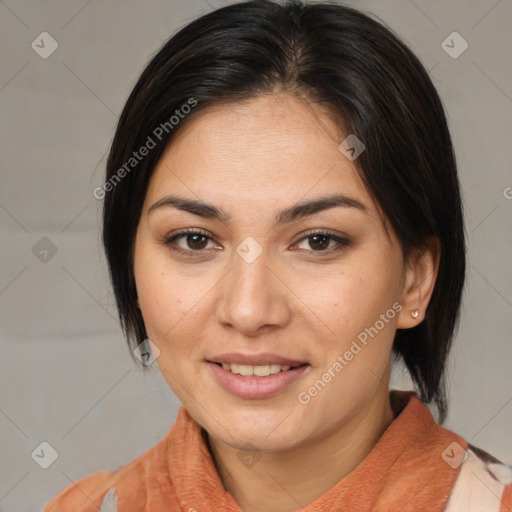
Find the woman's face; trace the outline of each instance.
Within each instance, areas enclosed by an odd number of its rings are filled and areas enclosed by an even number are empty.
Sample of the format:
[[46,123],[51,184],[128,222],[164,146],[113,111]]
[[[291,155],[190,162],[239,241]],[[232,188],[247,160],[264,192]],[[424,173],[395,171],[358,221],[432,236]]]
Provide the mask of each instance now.
[[[239,450],[248,444],[266,451],[286,450],[328,434],[346,423],[387,394],[391,350],[407,275],[399,244],[392,230],[387,236],[377,209],[357,174],[355,166],[339,149],[339,129],[325,112],[284,93],[258,97],[243,104],[221,106],[204,111],[183,128],[159,161],[150,182],[136,236],[134,269],[139,300],[149,339],[161,350],[156,362],[167,382],[195,420],[215,438]],[[185,201],[210,205],[195,208],[195,214],[169,200],[170,195]],[[328,200],[321,205],[294,209],[295,206],[320,200]]]

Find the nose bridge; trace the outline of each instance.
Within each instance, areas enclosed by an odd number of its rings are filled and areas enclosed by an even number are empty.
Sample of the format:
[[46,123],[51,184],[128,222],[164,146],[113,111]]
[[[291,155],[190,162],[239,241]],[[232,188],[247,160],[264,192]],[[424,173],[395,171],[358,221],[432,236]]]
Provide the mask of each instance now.
[[264,325],[283,325],[287,321],[289,313],[286,296],[286,291],[276,278],[271,267],[271,262],[267,251],[250,240],[246,240],[238,246],[236,251],[233,255],[233,267],[225,284],[219,314],[219,320],[232,326],[242,331],[255,331]]
[[[271,273],[268,264],[269,263],[267,255],[262,253],[256,257],[252,254],[250,259],[239,255],[240,247],[237,250],[237,254],[234,258],[234,265],[232,279],[229,284],[229,289],[228,293],[233,301],[232,307],[235,306],[241,311],[245,310],[248,312],[252,310],[259,311],[261,315],[266,308],[271,300],[273,285],[270,278]],[[255,251],[251,247],[250,252]]]

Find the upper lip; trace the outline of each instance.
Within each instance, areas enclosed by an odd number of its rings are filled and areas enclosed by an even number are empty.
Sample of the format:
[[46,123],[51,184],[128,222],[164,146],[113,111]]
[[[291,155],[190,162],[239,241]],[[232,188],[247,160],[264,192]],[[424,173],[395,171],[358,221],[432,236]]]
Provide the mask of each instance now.
[[307,363],[301,361],[293,360],[276,354],[268,353],[251,354],[253,355],[238,353],[225,353],[210,358],[207,361],[217,363],[232,363],[246,365],[257,366],[271,364],[278,364],[282,366],[299,366]]

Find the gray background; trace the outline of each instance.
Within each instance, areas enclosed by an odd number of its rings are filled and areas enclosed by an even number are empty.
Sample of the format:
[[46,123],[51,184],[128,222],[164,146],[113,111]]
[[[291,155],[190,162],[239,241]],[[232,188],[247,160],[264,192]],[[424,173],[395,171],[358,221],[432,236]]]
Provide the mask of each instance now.
[[[101,184],[106,155],[120,110],[146,62],[168,37],[191,19],[226,3],[212,0],[125,0],[53,1],[0,0],[0,226],[1,232],[0,267],[0,430],[1,434],[0,509],[5,512],[38,511],[51,496],[74,480],[96,471],[121,467],[158,442],[173,424],[179,404],[156,368],[145,376],[132,364],[119,329],[99,241],[100,204],[91,191]],[[392,0],[349,2],[380,17],[410,45],[429,70],[446,106],[458,156],[465,204],[469,250],[469,273],[459,334],[450,359],[449,376],[451,407],[446,426],[507,462],[512,462],[512,371],[512,282],[511,245],[512,188],[510,141],[512,130],[512,67],[510,63],[512,7],[511,0],[427,1]],[[58,451],[58,459],[45,471],[30,455],[45,440]],[[469,43],[469,48],[455,60],[440,45],[455,30]],[[58,49],[45,60],[30,45],[45,30],[58,42]],[[408,378],[399,367],[394,373],[393,387],[410,388]],[[39,242],[46,236],[58,251],[53,255],[47,241]],[[448,42],[458,51],[461,41]]]

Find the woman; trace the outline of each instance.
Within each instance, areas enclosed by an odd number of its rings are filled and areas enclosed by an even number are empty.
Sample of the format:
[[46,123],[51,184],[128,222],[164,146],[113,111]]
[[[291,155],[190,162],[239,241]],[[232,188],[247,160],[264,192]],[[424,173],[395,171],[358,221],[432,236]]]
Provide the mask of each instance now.
[[[234,4],[201,17],[178,32],[149,63],[126,103],[110,152],[105,183],[94,194],[104,200],[103,240],[122,324],[134,357],[145,365],[155,363],[183,405],[173,428],[160,443],[121,469],[92,474],[67,487],[46,506],[43,512],[140,511],[414,511],[512,511],[511,468],[441,426],[447,411],[444,370],[458,318],[465,271],[465,247],[461,199],[452,144],[440,98],[421,63],[388,29],[360,12],[340,5],[254,1]],[[402,357],[418,389],[414,392],[389,391],[391,359]],[[427,405],[434,402],[440,413],[436,424]]]

